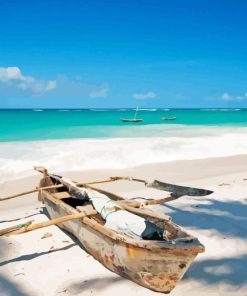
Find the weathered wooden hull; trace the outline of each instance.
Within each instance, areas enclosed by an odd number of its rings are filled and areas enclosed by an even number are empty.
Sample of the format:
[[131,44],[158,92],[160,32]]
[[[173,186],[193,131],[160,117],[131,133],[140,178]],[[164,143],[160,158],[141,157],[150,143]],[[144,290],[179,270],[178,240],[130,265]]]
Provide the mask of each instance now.
[[[169,293],[176,285],[182,277],[190,265],[193,260],[199,252],[203,252],[203,246],[200,245],[199,248],[189,246],[187,247],[175,247],[166,242],[158,242],[154,241],[151,247],[143,241],[139,244],[130,240],[126,240],[119,236],[112,237],[111,232],[98,231],[97,227],[87,224],[85,219],[92,220],[87,218],[69,221],[59,225],[59,226],[74,235],[91,255],[108,269],[149,289],[160,292]],[[57,201],[44,192],[42,197],[51,218],[54,218],[77,212],[77,210],[67,205],[61,207],[61,201]],[[107,227],[101,226],[103,230]]]

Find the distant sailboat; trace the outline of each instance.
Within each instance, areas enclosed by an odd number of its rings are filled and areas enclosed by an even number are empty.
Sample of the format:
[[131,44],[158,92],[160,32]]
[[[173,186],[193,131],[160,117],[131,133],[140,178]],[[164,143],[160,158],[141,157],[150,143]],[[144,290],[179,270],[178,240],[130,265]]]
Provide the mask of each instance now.
[[123,118],[119,119],[123,122],[132,122],[136,123],[139,122],[143,122],[143,119],[137,118],[138,108],[138,106],[136,109],[134,118],[130,119]]

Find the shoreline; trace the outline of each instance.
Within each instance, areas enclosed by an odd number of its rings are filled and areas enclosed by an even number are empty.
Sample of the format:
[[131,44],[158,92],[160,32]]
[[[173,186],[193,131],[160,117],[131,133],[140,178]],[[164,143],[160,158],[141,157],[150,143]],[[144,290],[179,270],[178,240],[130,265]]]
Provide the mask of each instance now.
[[[224,123],[192,124],[162,121],[164,122],[151,123],[129,124],[131,123],[113,124],[82,125],[70,126],[67,130],[59,131],[53,128],[50,138],[49,135],[49,131],[42,133],[40,129],[22,133],[17,133],[15,140],[8,137],[0,135],[0,144],[28,143],[45,142],[55,141],[54,142],[83,140],[85,141],[96,140],[112,140],[130,139],[161,138],[166,138],[170,136],[181,137],[181,128],[186,136],[196,137],[200,135],[213,136],[220,132],[236,134],[236,132],[246,132],[247,128],[247,123],[238,123],[232,124]],[[75,135],[65,137],[64,131],[69,135]],[[93,136],[88,137],[88,134],[92,134]],[[36,135],[31,137],[30,133]],[[25,140],[22,139],[27,136]],[[58,134],[54,136],[57,132]]]
[[[236,127],[219,128],[215,127],[211,128],[207,127],[194,128],[187,126],[182,129],[169,126],[165,128],[161,125],[159,129],[155,128],[149,130],[153,137],[142,137],[141,131],[135,133],[135,128],[142,130],[142,127],[126,127],[133,134],[138,134],[140,137],[125,137],[121,134],[114,138],[88,138],[35,141],[5,142],[0,142],[0,183],[23,176],[29,176],[33,174],[32,169],[34,165],[38,166],[43,165],[55,171],[61,170],[68,171],[77,171],[91,169],[122,169],[147,164],[171,161],[198,159],[205,159],[213,157],[222,157],[246,154],[247,148],[247,138],[245,137],[247,128]],[[158,138],[155,133],[161,133]]]

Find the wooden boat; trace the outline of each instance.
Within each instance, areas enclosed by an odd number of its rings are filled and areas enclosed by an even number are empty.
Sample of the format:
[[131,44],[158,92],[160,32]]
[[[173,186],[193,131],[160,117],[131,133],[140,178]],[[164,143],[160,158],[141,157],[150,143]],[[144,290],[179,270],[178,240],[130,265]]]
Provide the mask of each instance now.
[[120,120],[123,122],[133,122],[134,123],[143,122],[143,119],[138,119],[132,118],[134,119],[129,119],[121,118]]
[[134,118],[127,119],[125,118],[121,118],[119,119],[123,122],[129,123],[130,122],[136,123],[141,122],[143,122],[143,119],[137,118],[136,119],[138,111],[138,107],[137,106],[135,113]]
[[[82,186],[104,194],[121,205],[125,209],[142,217],[163,229],[167,240],[152,240],[134,239],[122,233],[119,233],[105,226],[105,222],[98,213],[84,218],[68,221],[58,225],[75,236],[81,242],[83,246],[94,258],[111,271],[149,289],[160,292],[169,293],[181,279],[199,252],[204,252],[204,246],[199,242],[197,238],[191,236],[176,224],[170,221],[169,217],[165,215],[155,213],[142,203],[143,208],[139,208],[140,204],[135,200],[129,201],[124,201],[122,197],[104,190],[81,184],[72,186],[44,170],[38,169],[45,174],[40,182],[40,187],[46,186],[47,189],[40,190],[38,199],[45,204],[51,218],[56,218],[82,212],[86,213],[92,209],[90,202],[86,202],[77,198],[78,193]],[[184,194],[193,195],[195,192],[191,188],[183,187],[178,187],[177,195],[174,193],[169,197],[164,198],[163,201],[168,201],[179,197]],[[155,181],[152,187],[159,188],[165,184],[167,191],[173,191],[173,185]],[[158,203],[156,200],[148,200],[145,204],[153,204]],[[202,195],[210,194],[212,192],[206,191]],[[134,181],[143,181],[134,178]],[[48,186],[54,186],[59,188],[52,188]]]
[[160,120],[176,120],[176,117],[161,117]]

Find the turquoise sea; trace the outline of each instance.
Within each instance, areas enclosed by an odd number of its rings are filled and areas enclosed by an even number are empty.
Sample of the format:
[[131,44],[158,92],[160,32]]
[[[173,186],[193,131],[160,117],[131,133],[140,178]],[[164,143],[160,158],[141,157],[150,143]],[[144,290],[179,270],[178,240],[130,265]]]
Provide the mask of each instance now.
[[[82,138],[101,138],[136,137],[165,136],[167,131],[173,127],[177,129],[178,125],[197,126],[247,126],[247,109],[139,109],[137,117],[144,120],[140,123],[122,123],[119,118],[133,118],[135,113],[135,109],[54,109],[50,110],[46,109],[29,109],[27,110],[0,110],[0,142],[17,141],[25,141],[55,139]],[[160,117],[176,117],[175,121],[161,121]],[[153,128],[150,129],[151,124]]]
[[[139,123],[123,123],[119,118],[133,118],[135,114],[135,109],[72,109],[48,110],[44,109],[26,110],[0,110],[0,183],[20,177],[33,175],[33,165],[42,165],[54,172],[99,169],[116,169],[137,166],[145,164],[180,160],[218,157],[245,154],[247,150],[247,109],[157,109],[140,109],[137,117],[144,120]],[[160,117],[176,117],[175,121],[161,121]]]

